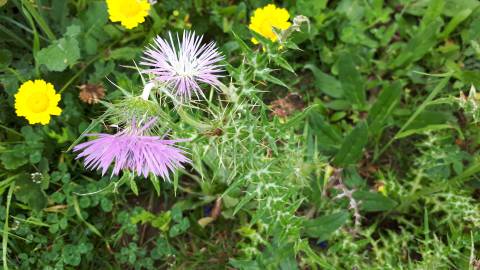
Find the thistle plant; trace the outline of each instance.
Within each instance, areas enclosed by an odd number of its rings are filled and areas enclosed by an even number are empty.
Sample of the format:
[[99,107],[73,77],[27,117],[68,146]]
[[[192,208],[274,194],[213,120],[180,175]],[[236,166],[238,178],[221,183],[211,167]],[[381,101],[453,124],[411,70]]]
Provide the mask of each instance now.
[[462,92],[460,92],[460,96],[458,99],[459,106],[473,119],[474,124],[479,122],[480,120],[480,99],[477,93],[476,89],[472,84],[469,91],[467,96]]
[[38,1],[0,1],[0,194],[4,194],[0,209],[3,269],[334,269],[474,269],[479,267],[480,217],[478,204],[480,181],[479,97],[479,4],[472,0],[372,1],[339,0],[335,1],[296,0],[262,4],[258,1],[178,1],[126,0]]

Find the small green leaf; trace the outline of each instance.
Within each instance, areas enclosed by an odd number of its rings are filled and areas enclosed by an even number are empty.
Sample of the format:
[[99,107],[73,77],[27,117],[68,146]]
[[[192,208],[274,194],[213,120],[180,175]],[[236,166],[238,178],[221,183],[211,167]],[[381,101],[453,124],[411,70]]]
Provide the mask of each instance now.
[[337,99],[330,102],[327,102],[323,105],[327,108],[337,111],[345,111],[351,109],[351,104],[349,101],[342,99]]
[[353,59],[353,55],[349,53],[345,53],[340,56],[338,61],[338,65],[339,77],[344,94],[345,97],[350,100],[353,105],[357,105],[358,108],[363,108],[366,102],[365,81],[362,77],[356,66]]
[[234,210],[233,215],[234,215],[240,211],[245,205],[251,201],[252,201],[255,196],[253,193],[250,193],[245,196],[243,196],[243,197],[240,201],[236,206]]
[[340,149],[334,158],[333,163],[338,166],[344,167],[355,164],[362,156],[364,146],[368,143],[368,130],[366,122],[361,122],[351,131],[345,139]]
[[160,196],[160,192],[161,190],[160,186],[160,182],[157,176],[153,175],[152,174],[149,178],[158,196]]
[[327,240],[333,232],[334,232],[347,222],[350,214],[346,211],[339,211],[339,212],[332,214],[327,215],[317,218],[310,220],[306,220],[303,225],[303,231],[305,235],[312,238],[316,238],[320,241]]
[[279,79],[275,77],[270,74],[272,70],[267,68],[260,71],[255,71],[255,75],[266,81],[282,86],[288,89],[289,88],[284,82]]
[[430,0],[429,3],[427,10],[426,10],[421,22],[420,26],[423,30],[426,27],[435,20],[440,17],[444,8],[445,4],[445,0]]
[[202,121],[193,116],[189,113],[180,107],[181,108],[178,108],[177,112],[181,119],[181,120],[190,125],[202,131],[211,129],[212,128],[211,125],[201,122]]
[[80,264],[81,260],[81,255],[78,251],[76,246],[69,244],[68,244],[64,246],[62,252],[62,256],[64,263],[68,265],[77,266]]
[[67,28],[65,35],[67,37],[75,38],[75,37],[81,33],[81,27],[78,25],[72,25],[68,27]]
[[177,224],[176,224],[170,228],[169,235],[170,237],[174,237],[179,235],[187,231],[187,230],[190,226],[190,222],[189,222],[188,218],[184,218]]
[[76,64],[80,56],[80,52],[79,45],[76,39],[71,37],[63,38],[53,42],[49,47],[41,49],[36,56],[36,60],[38,61],[38,64],[42,64],[46,66],[50,71],[57,71],[59,72],[64,70],[68,67]]
[[161,236],[156,237],[155,247],[152,249],[151,254],[152,259],[157,260],[161,259],[167,256],[175,254],[175,250],[169,243],[165,236],[159,235]]
[[28,159],[26,158],[29,153],[24,151],[25,146],[21,145],[18,145],[0,154],[0,159],[2,163],[3,166],[8,170],[14,170],[28,163]]
[[21,132],[24,137],[27,144],[32,145],[43,140],[43,136],[37,132],[30,126],[25,126],[21,128]]
[[178,223],[179,222],[181,221],[183,217],[182,210],[181,206],[178,204],[172,207],[170,211],[171,211],[171,215],[173,220]]
[[268,38],[252,30],[253,31],[250,31],[253,37],[254,38],[261,44],[270,48],[273,47],[274,43],[273,41],[272,41]]
[[397,202],[377,192],[358,191],[353,194],[354,198],[360,200],[360,209],[369,212],[387,211],[393,209],[397,204]]
[[16,179],[16,184],[15,197],[20,201],[25,203],[31,207],[35,211],[39,211],[47,206],[47,197],[41,188],[41,183],[34,183],[31,178],[28,174],[24,174]]
[[374,105],[372,107],[369,112],[368,119],[369,129],[372,134],[377,134],[381,131],[383,127],[385,122],[388,118],[398,103],[402,93],[402,86],[400,82],[396,81],[383,89]]
[[13,58],[12,54],[9,50],[5,49],[0,49],[0,68],[8,67],[10,64]]
[[[434,88],[420,106],[418,106],[414,113],[410,117],[403,125],[401,129],[396,133],[399,134],[408,129],[412,128],[416,128],[427,125],[422,123],[424,121],[430,124],[434,123],[439,124],[444,123],[443,119],[445,118],[440,119],[439,115],[443,114],[440,112],[436,112],[437,114],[436,116],[432,116],[431,112],[425,111],[425,109],[429,104],[439,93],[447,84],[450,78],[449,76],[442,79]],[[384,148],[389,146],[396,138],[395,136]],[[443,115],[447,115],[444,112]]]
[[410,39],[405,47],[391,63],[391,68],[397,68],[411,63],[419,60],[426,54],[436,45],[437,41],[437,34],[443,22],[439,17],[427,26],[417,33]]
[[472,13],[472,9],[468,8],[464,10],[463,10],[454,16],[447,25],[444,29],[440,36],[442,38],[446,38],[455,30],[457,26],[468,18]]
[[330,122],[336,122],[346,117],[347,115],[348,114],[344,111],[340,111],[333,113],[330,117]]
[[231,32],[234,38],[237,42],[243,51],[247,53],[251,53],[252,51],[250,47],[233,31]]
[[332,76],[325,73],[312,64],[308,64],[303,68],[309,69],[311,70],[315,78],[315,87],[319,90],[328,95],[335,98],[341,98],[344,94],[342,86],[340,82]]
[[73,196],[73,206],[76,214],[79,219],[95,234],[100,237],[103,237],[99,230],[93,225],[85,220],[82,215],[78,200],[77,196]]
[[326,7],[327,1],[327,0],[300,0],[296,1],[296,6],[297,10],[301,10],[303,15],[307,16],[311,16],[311,17],[320,15],[322,10]]
[[451,124],[439,124],[435,125],[428,125],[423,127],[417,128],[412,128],[398,133],[394,138],[399,139],[407,137],[416,134],[424,134],[424,133],[436,131],[446,129],[456,129],[460,132],[461,132],[458,127],[450,125]]
[[342,142],[343,139],[340,132],[326,121],[324,120],[323,116],[319,113],[315,113],[309,118],[309,122],[312,128],[313,133],[320,138],[322,138],[320,141],[328,145],[333,146],[339,146]]
[[281,126],[281,130],[285,130],[296,126],[301,123],[303,123],[303,119],[307,117],[312,114],[316,114],[315,111],[321,105],[319,104],[312,104],[314,105],[310,106],[302,111],[302,112],[289,119],[285,124]]
[[466,9],[470,9],[475,10],[479,5],[480,7],[480,2],[477,0],[443,0],[446,2],[443,11],[443,15],[451,17],[454,17],[461,12]]
[[150,222],[155,219],[155,215],[148,211],[144,210],[143,210],[138,213],[139,214],[132,215],[131,219],[130,217],[130,222],[133,224],[138,224],[136,223],[144,224],[148,222]]
[[42,152],[40,151],[35,151],[31,152],[29,156],[29,160],[31,164],[35,164],[39,163],[42,157]]
[[293,73],[295,73],[295,72],[293,68],[288,62],[288,61],[283,58],[282,57],[278,55],[275,55],[270,58],[277,64],[277,65]]
[[408,130],[419,129],[434,125],[438,125],[447,124],[450,122],[455,122],[456,118],[452,113],[447,111],[433,110],[425,110],[422,112],[401,131],[398,132],[399,134],[408,131]]
[[137,47],[123,47],[111,51],[110,56],[109,54],[109,59],[118,60],[123,60],[130,61],[136,58],[142,51],[142,49]]
[[132,176],[128,178],[130,186],[131,189],[136,196],[138,196],[139,193],[137,185],[135,180],[133,176],[132,174]]
[[159,215],[154,218],[151,222],[151,225],[156,228],[163,232],[167,232],[169,229],[170,223],[172,219],[170,210],[166,212],[163,212]]
[[101,209],[105,212],[111,212],[113,207],[113,204],[111,200],[105,197],[103,197],[102,199],[101,197],[100,203]]

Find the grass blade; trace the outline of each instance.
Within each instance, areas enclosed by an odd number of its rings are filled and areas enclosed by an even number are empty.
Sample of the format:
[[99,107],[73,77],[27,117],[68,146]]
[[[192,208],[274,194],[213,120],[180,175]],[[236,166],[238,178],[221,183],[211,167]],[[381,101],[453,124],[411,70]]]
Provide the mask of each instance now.
[[399,139],[400,134],[417,118],[419,114],[425,110],[425,109],[430,103],[446,85],[450,79],[450,75],[441,80],[425,100],[412,115],[403,125],[399,131],[396,134],[379,152],[375,154],[374,160],[377,160],[380,155],[397,139]]
[[40,27],[42,30],[47,36],[50,41],[52,41],[56,39],[55,35],[54,34],[48,25],[45,20],[41,15],[29,1],[23,0],[22,1],[23,6],[27,9],[27,10]]
[[2,253],[3,265],[3,269],[8,270],[8,267],[7,256],[9,227],[8,222],[9,219],[10,205],[14,189],[15,189],[15,182],[12,182],[9,189],[7,197],[6,206],[5,220],[2,237]]

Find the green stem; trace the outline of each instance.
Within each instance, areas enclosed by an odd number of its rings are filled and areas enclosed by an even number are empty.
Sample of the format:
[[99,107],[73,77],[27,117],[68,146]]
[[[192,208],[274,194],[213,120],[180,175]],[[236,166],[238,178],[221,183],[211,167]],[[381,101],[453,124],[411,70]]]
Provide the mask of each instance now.
[[7,197],[6,207],[6,211],[5,220],[2,237],[2,253],[3,265],[3,269],[8,270],[7,254],[8,242],[9,229],[8,222],[9,218],[10,206],[11,201],[13,192],[15,187],[15,182],[12,182],[9,189]]
[[103,239],[103,237],[102,235],[95,226],[86,221],[83,217],[81,213],[80,207],[79,205],[77,196],[73,196],[73,203],[74,209],[79,220],[83,222],[92,232],[98,236]]
[[[33,35],[34,33],[31,29],[24,25],[19,22],[16,21],[6,16],[4,16],[0,15],[0,19],[6,20],[8,22],[15,25],[21,29]],[[48,41],[48,39],[41,35],[39,35],[39,38],[45,41]]]
[[22,5],[26,8],[33,18],[35,20],[42,30],[47,36],[51,41],[55,40],[56,38],[52,31],[44,19],[41,15],[30,2],[26,0],[22,0]]
[[185,111],[180,107],[177,110],[177,112],[181,119],[190,125],[198,129],[199,130],[204,131],[212,128],[212,126],[208,124],[198,121],[188,113]]
[[1,124],[0,123],[0,128],[6,129],[5,130],[15,134],[19,136],[24,137],[22,136],[24,135],[19,132],[13,129],[8,127]]
[[17,79],[18,80],[21,82],[25,81],[23,77],[15,70],[9,67],[7,67],[3,69],[0,69],[0,71],[7,71],[13,74]]
[[16,41],[20,45],[28,49],[30,49],[30,45],[24,41],[24,40],[19,37],[14,33],[4,26],[0,24],[0,31],[4,32],[6,34]]
[[63,92],[87,69],[90,65],[101,57],[101,53],[86,63],[75,75],[71,77],[69,81],[60,89],[59,94],[60,94]]
[[40,41],[38,33],[33,19],[31,15],[25,10],[23,10],[26,18],[29,22],[33,30],[33,39],[32,52],[35,62],[34,60],[35,66],[35,75],[38,77],[40,77],[40,73],[38,61],[36,59],[37,54],[40,49]]
[[466,182],[472,176],[480,172],[480,160],[475,160],[473,165],[468,168],[460,174],[454,178],[449,181],[452,185],[457,185]]

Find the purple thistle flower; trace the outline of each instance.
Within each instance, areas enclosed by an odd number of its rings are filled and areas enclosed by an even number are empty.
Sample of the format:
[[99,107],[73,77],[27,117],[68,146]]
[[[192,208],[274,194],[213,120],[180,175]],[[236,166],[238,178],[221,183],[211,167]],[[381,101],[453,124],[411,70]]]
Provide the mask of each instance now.
[[126,129],[113,135],[109,134],[89,134],[86,136],[99,136],[96,139],[82,143],[74,147],[73,152],[81,152],[76,159],[85,157],[84,163],[86,168],[94,170],[101,169],[103,175],[105,174],[112,163],[116,163],[113,168],[112,175],[118,175],[121,170],[128,169],[140,176],[142,174],[145,178],[151,173],[164,179],[169,179],[169,172],[173,172],[177,168],[183,168],[182,163],[188,163],[191,161],[184,156],[185,152],[175,147],[174,143],[188,141],[187,139],[168,140],[164,140],[156,136],[144,136],[143,134],[157,119],[153,118],[142,127],[138,127],[133,119],[132,126],[130,130]]
[[171,33],[169,33],[169,40],[157,36],[154,41],[144,53],[141,64],[150,67],[144,72],[152,74],[156,77],[155,80],[165,83],[170,88],[174,94],[184,100],[190,100],[193,92],[197,97],[200,95],[204,96],[198,83],[205,83],[215,87],[220,86],[219,73],[223,72],[223,65],[218,63],[224,59],[214,42],[201,45],[203,36],[198,36],[194,32],[184,31],[181,42],[177,33],[177,42],[175,43]]

